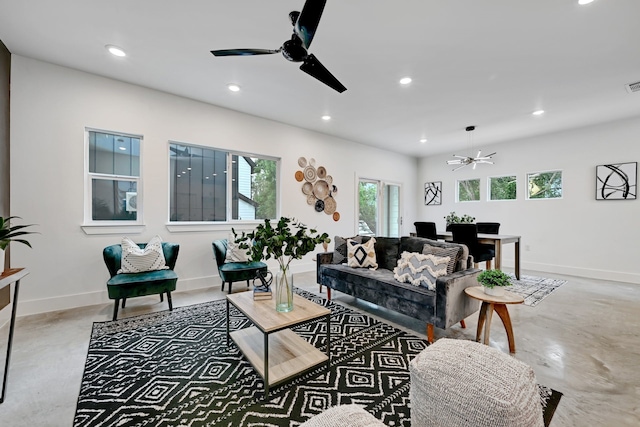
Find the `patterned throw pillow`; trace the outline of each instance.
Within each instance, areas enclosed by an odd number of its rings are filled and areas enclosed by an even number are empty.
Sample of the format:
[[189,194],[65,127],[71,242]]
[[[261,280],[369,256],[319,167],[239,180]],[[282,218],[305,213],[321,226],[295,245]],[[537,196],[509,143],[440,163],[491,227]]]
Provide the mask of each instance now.
[[370,240],[362,244],[357,243],[355,240],[349,239],[347,242],[347,252],[348,266],[356,268],[368,268],[377,269],[378,267],[375,251],[375,238],[372,237]]
[[347,262],[347,240],[352,240],[360,244],[362,243],[362,236],[355,236],[350,238],[346,238],[338,236],[335,236],[334,241],[334,251],[332,261],[333,264],[341,264]]
[[403,252],[397,266],[394,270],[394,278],[398,281],[411,284],[415,286],[422,286],[432,290],[436,290],[436,279],[447,274],[447,265],[450,261],[450,257],[439,257],[431,254],[425,255],[417,253]]
[[441,257],[450,257],[450,261],[447,265],[447,274],[452,274],[455,270],[456,265],[460,254],[460,249],[455,247],[451,248],[443,248],[429,245],[428,243],[423,246],[422,254],[426,255],[430,254],[435,255]]
[[123,238],[121,244],[122,249],[121,266],[117,273],[136,273],[148,271],[170,269],[166,266],[164,254],[162,248],[162,241],[160,237],[156,235],[149,241],[144,249],[141,248],[128,237]]
[[241,245],[236,243],[235,242],[236,237],[230,232],[227,241],[227,250],[226,254],[225,263],[234,262],[249,262],[249,255],[247,255],[247,249],[242,249],[238,246]]

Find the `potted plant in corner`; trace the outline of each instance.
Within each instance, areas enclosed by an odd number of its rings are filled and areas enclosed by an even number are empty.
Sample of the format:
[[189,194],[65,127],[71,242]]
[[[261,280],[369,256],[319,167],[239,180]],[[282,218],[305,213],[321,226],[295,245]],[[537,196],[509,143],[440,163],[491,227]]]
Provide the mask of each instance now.
[[29,234],[34,234],[34,232],[26,231],[24,229],[33,225],[34,224],[22,225],[17,225],[11,226],[10,221],[15,218],[21,218],[16,216],[9,216],[8,218],[0,217],[0,272],[5,271],[5,250],[9,244],[13,241],[25,244],[29,247],[31,247],[31,245],[28,241],[21,238],[17,239],[17,237]]
[[279,268],[275,278],[275,290],[276,310],[282,312],[290,312],[293,308],[293,278],[290,269],[290,264],[292,260],[301,258],[315,249],[317,245],[329,240],[327,232],[320,235],[315,229],[310,229],[293,219],[282,217],[274,228],[269,219],[265,219],[263,224],[258,225],[255,230],[249,233],[242,232],[242,235],[238,238],[237,233],[232,229],[240,248],[246,250],[252,261],[268,260],[272,257],[278,261]]
[[500,270],[495,269],[493,270],[486,270],[479,274],[477,280],[484,287],[484,291],[487,295],[496,296],[500,296],[504,295],[504,288],[508,286],[512,286],[509,276]]

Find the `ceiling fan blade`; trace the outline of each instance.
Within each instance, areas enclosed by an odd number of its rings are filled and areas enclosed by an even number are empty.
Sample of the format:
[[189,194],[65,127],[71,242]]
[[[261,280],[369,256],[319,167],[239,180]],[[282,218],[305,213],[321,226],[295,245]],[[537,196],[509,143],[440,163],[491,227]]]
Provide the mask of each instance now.
[[301,70],[337,91],[341,93],[347,90],[345,86],[336,79],[320,62],[312,53],[305,58],[303,63],[300,68]]
[[261,55],[279,53],[280,49],[276,50],[258,49],[228,49],[224,50],[212,50],[211,53],[215,56],[219,57],[226,56],[246,56]]
[[325,6],[327,0],[307,0],[294,26],[294,32],[302,42],[303,46],[308,49],[312,41],[314,36]]

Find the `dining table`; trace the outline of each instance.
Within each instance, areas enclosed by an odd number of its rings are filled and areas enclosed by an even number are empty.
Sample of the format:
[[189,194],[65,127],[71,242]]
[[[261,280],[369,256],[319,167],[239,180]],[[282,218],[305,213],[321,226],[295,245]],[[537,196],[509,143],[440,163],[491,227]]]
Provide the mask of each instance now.
[[[478,233],[478,242],[481,243],[490,244],[494,245],[495,251],[495,269],[501,269],[502,263],[502,245],[513,243],[514,244],[515,258],[514,272],[517,279],[520,279],[520,248],[521,236],[515,235],[492,234]],[[442,239],[448,241],[452,241],[452,232],[443,231],[438,231],[437,234],[438,239]]]

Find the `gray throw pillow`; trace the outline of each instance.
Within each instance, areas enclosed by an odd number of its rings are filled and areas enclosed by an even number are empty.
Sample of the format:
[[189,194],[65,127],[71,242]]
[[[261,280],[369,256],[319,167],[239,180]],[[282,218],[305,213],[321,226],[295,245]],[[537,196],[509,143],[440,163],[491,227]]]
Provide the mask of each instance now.
[[426,255],[430,254],[435,255],[441,257],[449,257],[450,259],[446,269],[447,271],[447,275],[452,274],[455,270],[456,264],[458,260],[461,250],[455,247],[449,248],[443,248],[429,245],[428,243],[423,246],[422,254]]
[[363,243],[362,236],[346,237],[335,236],[334,241],[334,251],[332,261],[333,264],[341,264],[347,262],[347,240],[353,240],[357,243],[361,244]]

